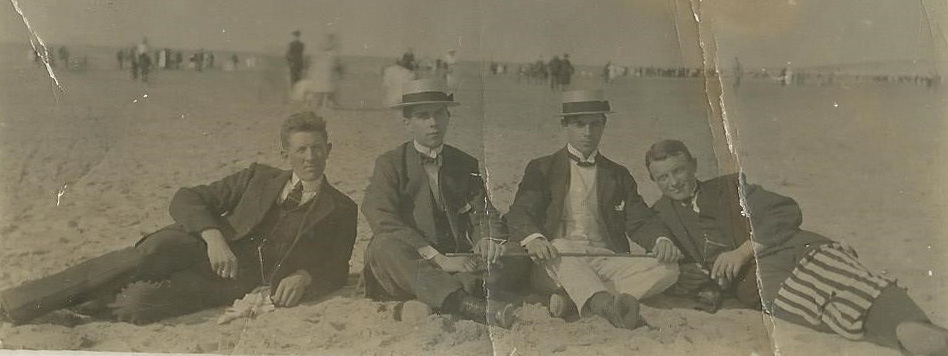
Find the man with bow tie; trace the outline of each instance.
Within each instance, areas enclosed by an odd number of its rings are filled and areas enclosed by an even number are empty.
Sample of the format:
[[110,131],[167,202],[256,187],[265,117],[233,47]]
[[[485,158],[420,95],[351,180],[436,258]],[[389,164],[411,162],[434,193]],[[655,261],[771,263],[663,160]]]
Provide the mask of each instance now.
[[[394,108],[401,109],[404,124],[412,139],[378,157],[361,209],[375,234],[367,249],[364,275],[366,295],[379,300],[408,300],[403,309],[429,313],[433,309],[469,319],[507,328],[514,322],[512,305],[486,300],[488,292],[493,297],[518,285],[530,262],[524,258],[501,257],[508,248],[505,232],[498,213],[490,203],[477,159],[443,142],[451,116],[449,107],[458,105],[446,91],[446,84],[440,81],[424,79],[406,83],[401,100]],[[472,252],[479,257],[448,255]]]
[[[506,217],[512,238],[524,247],[562,289],[550,297],[550,313],[561,318],[576,307],[582,316],[590,313],[604,317],[615,327],[632,329],[642,325],[639,314],[639,300],[660,293],[676,281],[681,253],[667,236],[667,231],[655,214],[650,211],[637,191],[636,183],[627,169],[600,154],[598,149],[606,124],[606,115],[613,112],[601,91],[569,91],[563,93],[561,120],[569,144],[551,155],[532,160],[527,166],[514,201]],[[635,243],[652,252],[654,257],[608,257],[613,254],[631,252],[628,236],[635,238]],[[558,256],[562,252],[595,256]]]
[[55,274],[0,292],[0,304],[4,316],[15,322],[25,322],[53,310],[79,304],[79,311],[139,324],[228,304],[252,291],[266,293],[277,307],[294,307],[306,296],[313,297],[325,295],[345,285],[356,234],[357,206],[352,200],[329,184],[324,174],[331,147],[325,121],[311,111],[291,115],[281,126],[282,159],[293,169],[285,170],[256,163],[217,182],[179,189],[172,199],[169,211],[175,223],[145,237],[133,247],[108,253]]

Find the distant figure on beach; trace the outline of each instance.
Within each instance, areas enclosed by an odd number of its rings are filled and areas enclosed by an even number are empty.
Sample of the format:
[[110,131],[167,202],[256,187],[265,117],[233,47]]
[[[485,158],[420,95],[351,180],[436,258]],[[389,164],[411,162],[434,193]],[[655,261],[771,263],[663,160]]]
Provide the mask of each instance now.
[[558,72],[557,88],[555,89],[562,90],[566,90],[571,83],[571,79],[574,73],[575,73],[575,69],[572,65],[569,58],[569,54],[564,54],[562,59],[560,60],[558,69],[557,74]]
[[146,52],[139,55],[137,61],[137,67],[139,74],[140,79],[144,82],[148,82],[149,75],[152,65],[152,60],[150,55]]
[[337,91],[337,84],[342,74],[342,65],[339,58],[338,45],[338,39],[334,34],[328,34],[313,57],[313,61],[307,71],[306,79],[297,82],[294,92],[302,91],[304,100],[313,108],[320,109],[339,107]]
[[456,70],[456,66],[458,62],[456,54],[456,50],[450,49],[445,55],[443,62],[445,73],[445,80],[447,84],[449,89],[454,90],[458,89],[458,79]]
[[562,62],[558,56],[554,55],[550,61],[547,67],[549,72],[550,78],[549,84],[551,90],[555,90],[560,87],[559,82]]
[[303,55],[304,51],[304,45],[300,40],[301,32],[298,30],[292,32],[293,39],[289,44],[285,55],[285,59],[289,68],[290,84],[291,88],[299,81],[302,79],[302,73],[304,65],[304,59]]
[[734,82],[733,87],[736,88],[740,86],[743,75],[743,69],[738,57],[735,57],[734,72]]
[[519,287],[530,261],[523,257],[500,258],[509,247],[511,251],[520,247],[505,243],[506,236],[499,213],[491,204],[477,159],[443,142],[452,115],[447,108],[457,105],[442,80],[423,79],[407,83],[400,103],[394,107],[400,111],[404,124],[412,139],[378,157],[362,205],[362,211],[372,230],[373,235],[365,253],[364,281],[366,295],[377,300],[404,300],[401,319],[421,320],[435,311],[509,329],[515,321],[514,306],[498,299],[506,292]]
[[385,95],[383,98],[383,107],[393,107],[401,102],[402,94],[404,85],[409,82],[416,79],[415,73],[399,58],[396,63],[387,67],[383,71],[383,75],[382,84],[385,89]]
[[65,67],[66,69],[70,69],[70,63],[69,61],[70,57],[70,53],[66,46],[61,46],[58,50],[58,54],[59,58]]
[[83,315],[141,324],[230,304],[251,292],[278,307],[293,307],[303,300],[311,300],[324,296],[346,284],[350,258],[356,237],[357,209],[355,202],[332,186],[324,173],[332,147],[324,119],[311,112],[290,114],[280,129],[281,158],[291,169],[287,170],[256,163],[217,182],[179,189],[170,202],[170,213],[175,223],[142,238],[135,246],[108,253],[53,274],[0,292],[0,318],[17,323],[24,323],[52,311],[69,307]]
[[402,56],[401,61],[403,65],[410,70],[415,70],[418,68],[414,53],[412,48],[408,48],[406,52]]
[[[639,300],[657,295],[676,282],[681,252],[669,238],[670,234],[656,214],[650,210],[637,190],[637,184],[627,168],[608,159],[598,150],[607,122],[607,114],[612,114],[609,102],[600,90],[590,91],[567,91],[562,94],[561,112],[558,116],[568,142],[553,154],[533,159],[527,164],[513,202],[504,218],[510,230],[510,245],[523,246],[534,260],[541,274],[534,275],[534,287],[541,292],[551,293],[549,307],[551,315],[562,318],[578,313],[584,317],[593,314],[604,318],[617,328],[634,329],[645,325],[639,312]],[[633,247],[650,251],[652,256],[619,256],[633,251]],[[580,256],[560,256],[563,252]],[[544,283],[551,277],[554,283]]]
[[673,294],[693,297],[706,286],[721,287],[719,292],[733,296],[750,307],[761,308],[768,315],[823,332],[835,333],[849,340],[863,340],[914,355],[948,355],[948,331],[931,323],[926,314],[910,296],[889,277],[865,268],[851,247],[810,231],[801,229],[803,218],[800,207],[793,199],[745,182],[743,175],[733,174],[700,181],[696,177],[697,161],[682,141],[666,140],[653,144],[645,154],[645,166],[664,196],[651,206],[672,233],[671,237],[684,253],[679,280],[669,291]]

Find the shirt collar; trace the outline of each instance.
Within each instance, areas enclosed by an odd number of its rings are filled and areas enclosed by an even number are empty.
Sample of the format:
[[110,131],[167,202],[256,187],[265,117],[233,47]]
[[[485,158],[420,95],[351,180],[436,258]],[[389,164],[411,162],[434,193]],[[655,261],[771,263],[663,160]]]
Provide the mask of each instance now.
[[695,188],[691,196],[683,200],[678,201],[681,205],[686,206],[692,207],[692,209],[698,212],[697,201],[698,194],[700,193],[700,184],[695,183]]
[[444,145],[442,144],[434,148],[430,148],[425,146],[421,144],[417,141],[413,141],[414,147],[418,152],[433,159],[437,158],[441,153],[443,151]]
[[308,181],[303,181],[299,178],[295,172],[292,174],[290,187],[296,186],[297,183],[302,182],[303,188],[303,192],[317,192],[322,185],[323,177],[321,177],[314,181],[306,182]]
[[598,155],[598,149],[593,151],[587,159],[584,155],[578,150],[574,148],[571,144],[567,144],[567,150],[572,154],[577,157],[584,162],[595,163]]

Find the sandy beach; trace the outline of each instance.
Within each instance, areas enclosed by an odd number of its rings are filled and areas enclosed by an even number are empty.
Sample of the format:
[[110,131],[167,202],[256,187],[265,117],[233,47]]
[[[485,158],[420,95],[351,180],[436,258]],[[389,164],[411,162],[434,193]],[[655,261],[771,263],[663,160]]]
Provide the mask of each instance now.
[[[278,124],[301,105],[286,102],[281,67],[225,72],[157,71],[148,84],[130,81],[127,73],[105,67],[82,72],[58,71],[59,89],[42,69],[22,63],[0,67],[0,242],[0,289],[47,275],[103,253],[131,245],[142,236],[170,223],[167,205],[176,188],[211,182],[255,162],[287,167],[279,158]],[[941,159],[947,151],[944,89],[900,84],[864,83],[829,86],[781,87],[769,81],[747,81],[738,88],[725,87],[724,100],[741,166],[750,181],[796,199],[804,209],[804,227],[854,246],[865,264],[898,280],[939,325],[948,325],[948,275],[943,262],[948,253],[944,216],[948,213],[948,167]],[[361,216],[348,287],[326,298],[225,325],[216,325],[223,307],[147,325],[77,320],[60,311],[26,325],[0,327],[0,348],[11,349],[247,354],[387,355],[610,355],[635,353],[645,355],[899,355],[896,351],[854,342],[763,317],[760,312],[730,307],[713,314],[693,310],[687,303],[647,302],[642,312],[651,326],[632,331],[614,329],[602,318],[569,322],[549,317],[542,305],[528,304],[519,311],[521,322],[508,331],[437,315],[416,323],[394,321],[394,303],[366,300],[354,292],[371,231]],[[481,64],[465,63],[447,142],[481,159],[495,206],[506,212],[528,160],[558,150],[564,142],[558,120],[552,117],[558,107],[558,95],[542,85],[518,84],[515,76],[490,76]],[[649,180],[642,158],[649,145],[663,138],[678,138],[689,144],[699,160],[699,179],[720,174],[713,150],[701,79],[645,79],[626,77],[604,87],[617,113],[610,118],[601,149],[605,156],[630,168],[646,201],[652,202],[661,194]],[[351,71],[339,85],[343,108],[326,112],[333,148],[326,177],[340,190],[360,203],[376,156],[407,139],[398,114],[379,108],[382,95],[378,70]],[[597,79],[581,77],[577,86],[598,86]]]

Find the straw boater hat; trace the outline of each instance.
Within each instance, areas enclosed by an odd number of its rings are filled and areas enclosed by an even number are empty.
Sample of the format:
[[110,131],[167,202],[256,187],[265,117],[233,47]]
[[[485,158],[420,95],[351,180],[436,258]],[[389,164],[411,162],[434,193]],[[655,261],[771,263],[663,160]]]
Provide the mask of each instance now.
[[605,97],[601,90],[576,90],[563,92],[562,97],[562,112],[556,115],[561,117],[588,114],[607,114],[614,113],[611,109],[609,102]]
[[421,79],[411,81],[404,84],[401,101],[391,108],[402,108],[414,105],[429,104],[444,104],[448,106],[455,106],[461,104],[453,100],[453,94],[447,94],[447,84],[443,81],[432,79]]

